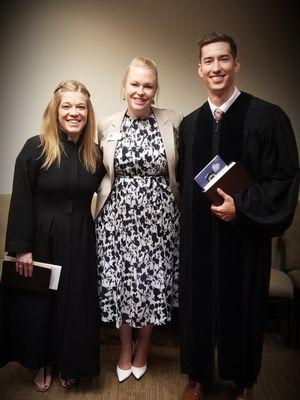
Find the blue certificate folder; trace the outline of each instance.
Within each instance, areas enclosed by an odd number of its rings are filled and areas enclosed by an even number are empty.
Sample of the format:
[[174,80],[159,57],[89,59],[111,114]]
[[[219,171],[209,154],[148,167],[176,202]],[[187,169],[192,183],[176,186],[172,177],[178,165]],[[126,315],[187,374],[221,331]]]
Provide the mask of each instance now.
[[195,176],[194,180],[198,183],[200,187],[204,190],[209,182],[218,174],[225,168],[226,169],[228,168],[227,165],[218,154]]

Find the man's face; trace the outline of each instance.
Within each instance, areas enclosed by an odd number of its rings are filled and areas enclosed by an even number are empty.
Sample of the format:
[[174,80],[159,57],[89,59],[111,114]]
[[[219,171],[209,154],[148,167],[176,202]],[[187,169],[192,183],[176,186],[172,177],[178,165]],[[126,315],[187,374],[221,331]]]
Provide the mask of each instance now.
[[198,74],[204,81],[208,90],[208,93],[212,95],[225,95],[233,91],[234,85],[234,74],[240,70],[240,63],[238,58],[234,59],[230,51],[230,45],[226,42],[216,42],[214,43],[208,44],[202,47],[200,63],[198,65]]

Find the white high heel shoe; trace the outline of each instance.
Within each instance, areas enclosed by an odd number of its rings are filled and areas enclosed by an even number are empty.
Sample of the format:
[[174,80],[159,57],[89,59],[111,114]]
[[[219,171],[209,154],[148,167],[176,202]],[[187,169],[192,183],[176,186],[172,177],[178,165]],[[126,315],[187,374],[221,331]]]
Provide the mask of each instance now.
[[131,371],[135,378],[139,380],[144,374],[145,376],[145,374],[147,370],[147,364],[146,364],[142,367],[136,367],[132,366]]
[[117,366],[116,370],[119,382],[123,382],[125,380],[129,378],[132,372],[132,368],[124,370],[125,369],[121,369],[117,364]]

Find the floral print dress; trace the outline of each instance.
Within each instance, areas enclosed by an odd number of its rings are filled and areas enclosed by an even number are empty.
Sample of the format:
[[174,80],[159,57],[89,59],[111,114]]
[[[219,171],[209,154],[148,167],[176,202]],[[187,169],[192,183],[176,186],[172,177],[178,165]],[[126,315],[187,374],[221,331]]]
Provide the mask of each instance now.
[[167,160],[162,139],[155,117],[152,113],[149,117],[134,119],[125,114],[121,129],[122,137],[118,142],[115,152],[115,179],[111,194],[96,220],[97,253],[98,259],[98,281],[101,315],[102,321],[114,323],[118,329],[124,322],[133,327],[140,328],[149,324],[161,325],[170,320],[172,307],[178,305],[179,228],[179,212],[169,185]]

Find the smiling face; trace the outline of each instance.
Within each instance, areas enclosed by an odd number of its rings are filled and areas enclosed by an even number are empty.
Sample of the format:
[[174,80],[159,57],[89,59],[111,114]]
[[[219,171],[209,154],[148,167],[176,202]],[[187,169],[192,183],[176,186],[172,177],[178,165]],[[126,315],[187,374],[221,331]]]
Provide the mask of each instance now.
[[142,67],[131,67],[129,70],[124,89],[125,89],[125,97],[128,104],[128,108],[127,113],[131,116],[137,118],[146,116],[150,114],[151,109],[151,105],[156,93],[157,89],[157,81],[156,76],[152,70],[148,68]]
[[86,125],[88,112],[87,105],[87,99],[86,95],[78,91],[67,91],[63,92],[62,91],[60,104],[58,108],[58,118],[59,128],[68,135],[69,139],[76,140],[78,139],[85,125]]
[[220,41],[220,42],[211,43],[202,47],[201,52],[201,59],[198,68],[198,74],[205,82],[208,92],[209,97],[219,96],[217,97],[229,98],[233,93],[235,84],[234,83],[234,74],[240,70],[240,63],[238,58],[233,59],[229,43]]

